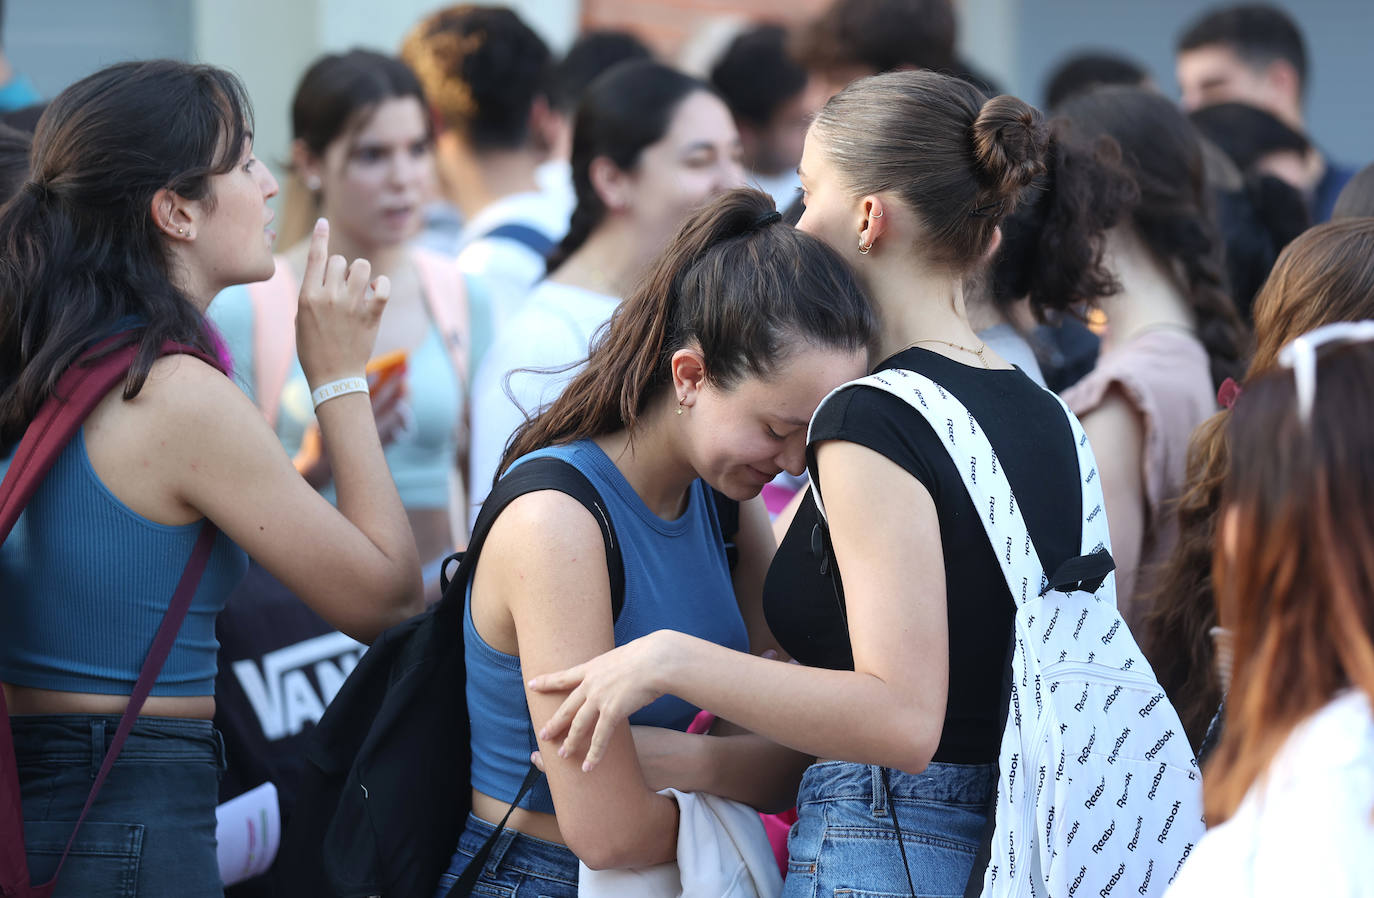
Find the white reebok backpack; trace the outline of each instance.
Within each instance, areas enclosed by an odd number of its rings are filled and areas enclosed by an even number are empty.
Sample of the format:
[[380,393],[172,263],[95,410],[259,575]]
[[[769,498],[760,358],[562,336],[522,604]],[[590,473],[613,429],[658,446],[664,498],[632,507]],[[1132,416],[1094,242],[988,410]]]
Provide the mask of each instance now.
[[861,386],[883,390],[909,403],[942,436],[998,557],[1016,607],[1008,714],[1000,750],[995,821],[980,890],[971,880],[968,895],[1058,898],[1162,895],[1204,831],[1200,775],[1180,721],[1116,608],[1115,579],[1101,564],[1110,545],[1102,492],[1092,451],[1076,417],[1064,406],[1077,447],[1082,487],[1082,557],[1064,565],[1051,588],[997,455],[973,415],[950,393],[919,373],[893,368],[846,384],[834,392]]

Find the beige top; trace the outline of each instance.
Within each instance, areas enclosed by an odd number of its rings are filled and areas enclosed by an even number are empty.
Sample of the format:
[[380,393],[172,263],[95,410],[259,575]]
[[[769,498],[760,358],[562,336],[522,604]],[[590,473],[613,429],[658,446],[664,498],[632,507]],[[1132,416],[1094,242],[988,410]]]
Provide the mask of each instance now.
[[1128,623],[1135,631],[1145,609],[1136,607],[1135,597],[1147,595],[1157,583],[1158,567],[1174,551],[1179,532],[1172,506],[1185,487],[1187,452],[1192,431],[1217,410],[1208,354],[1196,336],[1181,330],[1161,328],[1147,331],[1101,355],[1096,367],[1082,380],[1063,392],[1063,399],[1080,418],[1099,406],[1111,387],[1117,385],[1143,421],[1145,440],[1142,477],[1145,503],[1143,536],[1139,565],[1133,583],[1118,579],[1118,602]]

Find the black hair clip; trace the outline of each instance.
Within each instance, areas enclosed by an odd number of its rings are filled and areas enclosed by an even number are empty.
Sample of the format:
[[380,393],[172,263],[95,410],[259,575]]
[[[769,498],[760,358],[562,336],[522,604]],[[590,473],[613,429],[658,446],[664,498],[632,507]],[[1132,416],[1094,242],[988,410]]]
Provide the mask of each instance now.
[[1001,200],[991,203],[987,203],[976,207],[969,213],[970,217],[975,217],[979,218],[988,217],[996,217],[1001,215],[1005,206],[1005,200]]
[[782,214],[776,210],[771,210],[762,214],[753,222],[749,228],[749,232],[760,230],[782,220]]

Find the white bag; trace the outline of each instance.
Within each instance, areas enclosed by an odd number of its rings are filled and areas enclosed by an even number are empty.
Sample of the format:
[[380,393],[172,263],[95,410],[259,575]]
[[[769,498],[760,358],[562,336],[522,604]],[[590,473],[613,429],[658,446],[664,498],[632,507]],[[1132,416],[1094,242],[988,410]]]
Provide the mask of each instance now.
[[[879,372],[838,388],[870,387],[896,395],[922,414],[945,443],[997,555],[1016,606],[1008,717],[1000,750],[995,825],[981,895],[1058,898],[1162,895],[1203,832],[1201,778],[1181,723],[1117,610],[1114,574],[1086,590],[1052,591],[997,455],[973,415],[958,400],[928,377],[898,368]],[[1078,448],[1083,508],[1082,555],[1111,550],[1101,486],[1091,448],[1078,421],[1060,400]],[[1091,570],[1087,558],[1074,563]]]
[[668,788],[659,793],[673,797],[679,806],[677,861],[643,868],[594,871],[579,862],[579,898],[775,898],[781,893],[782,879],[759,814],[744,804],[704,793],[685,793]]

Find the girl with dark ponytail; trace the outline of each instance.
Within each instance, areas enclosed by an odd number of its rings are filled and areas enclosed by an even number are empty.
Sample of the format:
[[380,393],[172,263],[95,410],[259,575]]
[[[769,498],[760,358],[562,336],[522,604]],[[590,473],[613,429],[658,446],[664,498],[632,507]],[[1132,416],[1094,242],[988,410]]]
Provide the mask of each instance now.
[[[607,506],[623,559],[626,584],[622,612],[613,620],[602,535],[591,513],[574,499],[550,490],[517,497],[495,520],[469,588],[464,630],[472,737],[472,811],[438,892],[445,895],[510,807],[531,759],[527,733],[542,731],[560,699],[526,690],[530,677],[583,661],[656,630],[669,630],[744,653],[778,649],[762,618],[760,586],[774,545],[759,493],[780,471],[803,472],[807,421],[827,391],[863,371],[875,321],[860,287],[839,255],[814,238],[786,226],[765,193],[740,188],[693,214],[599,336],[583,369],[551,405],[518,431],[501,465],[507,471],[539,456],[561,458],[587,476]],[[588,772],[554,743],[539,738],[547,781],[538,783],[510,814],[513,841],[478,878],[478,886],[504,892],[537,884],[540,896],[576,897],[579,860],[594,869],[652,865],[675,858],[678,821],[674,803],[652,791],[666,786],[715,793],[758,806],[787,807],[804,761],[759,737],[743,734],[706,740],[683,734],[698,710],[676,698],[664,698],[633,717],[635,742],[624,728],[611,741],[602,764]],[[711,487],[742,504],[733,586]]]
[[575,116],[571,164],[577,203],[567,235],[551,256],[548,276],[533,289],[515,316],[504,323],[473,384],[470,484],[475,508],[503,469],[499,463],[513,433],[527,418],[549,404],[571,377],[571,370],[586,356],[591,339],[692,212],[710,198],[744,183],[738,135],[728,108],[705,83],[654,61],[640,60],[619,64],[592,82],[580,102]]
[[[845,894],[962,895],[984,836],[1007,706],[1002,683],[1016,608],[992,544],[940,433],[902,399],[871,388],[840,392],[820,406],[810,426],[808,456],[827,514],[829,542],[812,493],[803,500],[770,568],[764,592],[765,621],[794,664],[773,663],[674,633],[658,633],[567,671],[539,677],[532,686],[541,693],[572,691],[543,734],[594,771],[627,712],[666,693],[689,701],[810,758],[838,759],[810,765],[801,783],[784,897]],[[957,397],[981,423],[1010,481],[1046,570],[1080,554],[1079,461],[1069,420],[1055,398],[983,344],[969,323],[965,297],[1000,240],[999,226],[1044,167],[1046,133],[1035,110],[1009,95],[988,99],[964,81],[931,72],[897,72],[857,81],[828,102],[809,129],[800,169],[806,207],[798,228],[821,238],[851,263],[880,314],[875,369],[917,371]]]
[[[0,215],[0,453],[7,456],[54,393],[59,380],[91,348],[134,348],[134,363],[123,383],[104,397],[47,473],[0,549],[0,680],[13,738],[31,882],[47,884],[75,831],[56,897],[130,893],[147,898],[207,898],[221,895],[215,841],[215,807],[224,746],[211,724],[217,666],[216,618],[252,556],[332,625],[365,642],[420,610],[419,564],[403,507],[388,474],[362,375],[390,289],[385,277],[371,280],[369,262],[327,256],[328,223],[317,222],[302,276],[295,339],[333,458],[341,502],[334,509],[303,481],[254,406],[225,374],[203,313],[217,291],[272,276],[272,175],[253,154],[251,112],[241,83],[225,70],[170,61],[117,64],[71,85],[48,106],[34,134],[29,179]],[[79,829],[94,770],[100,769],[193,547],[213,537],[212,550],[183,622],[120,755]],[[162,355],[169,340],[198,354]]]
[[1094,370],[1064,393],[1064,399],[1080,418],[1099,458],[1117,568],[1118,602],[1127,622],[1138,636],[1148,610],[1138,598],[1151,592],[1159,564],[1168,558],[1178,538],[1171,507],[1184,488],[1188,441],[1193,430],[1216,411],[1216,390],[1227,377],[1239,376],[1248,338],[1226,284],[1223,243],[1212,215],[1211,197],[1203,169],[1203,151],[1194,128],[1175,106],[1157,93],[1129,87],[1108,87],[1072,98],[1060,110],[1065,138],[1090,144],[1106,137],[1117,144],[1140,195],[1125,218],[1106,234],[1104,265],[1117,282],[1117,289],[1095,300],[1108,321],[1101,355]]

